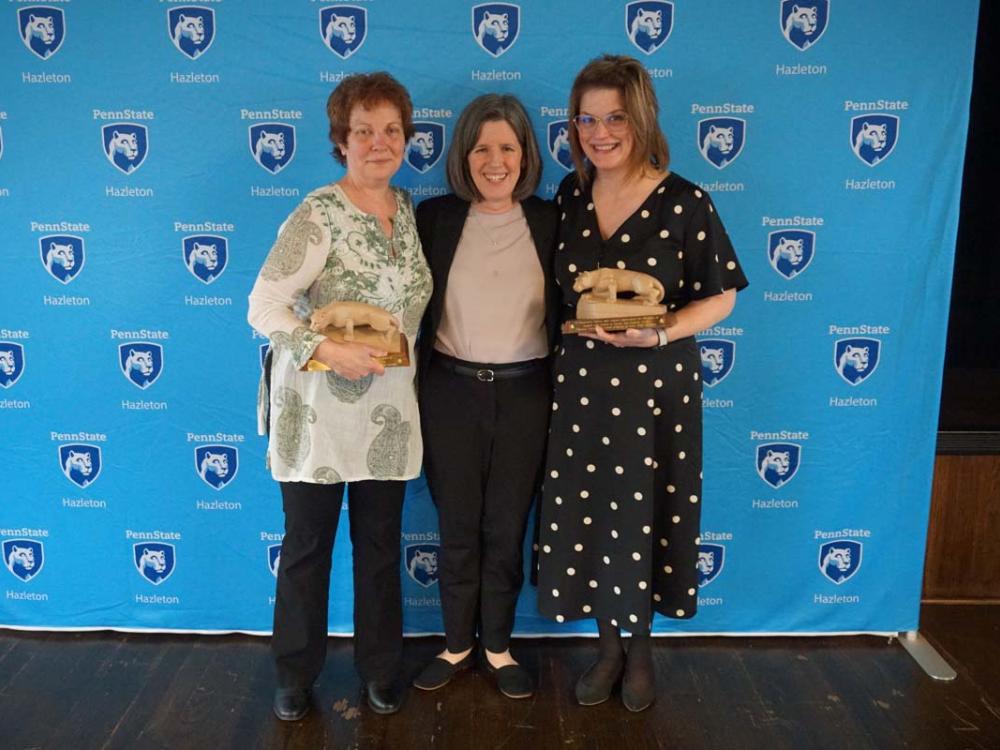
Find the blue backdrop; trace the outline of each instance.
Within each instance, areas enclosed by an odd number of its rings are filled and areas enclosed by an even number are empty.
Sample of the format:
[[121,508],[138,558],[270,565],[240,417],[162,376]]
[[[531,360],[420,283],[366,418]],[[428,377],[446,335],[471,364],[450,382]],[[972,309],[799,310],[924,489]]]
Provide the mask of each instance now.
[[[342,175],[329,153],[324,99],[350,72],[388,69],[410,88],[419,128],[397,179],[417,200],[444,192],[444,153],[461,107],[485,91],[510,91],[523,98],[546,156],[542,193],[552,196],[569,163],[564,146],[568,90],[576,70],[600,52],[630,53],[645,62],[656,84],[676,171],[712,192],[751,282],[730,320],[700,336],[705,382],[706,460],[699,616],[690,622],[657,621],[658,630],[685,632],[888,632],[916,628],[978,2],[887,1],[631,2],[485,4],[375,0],[338,4],[297,0],[16,2],[0,9],[0,200],[3,303],[0,318],[0,532],[5,570],[0,570],[0,624],[18,627],[268,631],[273,600],[273,564],[283,527],[278,492],[263,465],[264,441],[255,435],[254,403],[264,341],[245,323],[246,295],[280,224],[309,190]],[[422,480],[410,485],[402,535],[407,631],[439,631],[435,513]],[[336,548],[330,631],[351,630],[350,557],[345,532]],[[528,586],[518,611],[519,632],[571,632],[537,616]],[[224,474],[201,470],[221,454],[228,460]]]

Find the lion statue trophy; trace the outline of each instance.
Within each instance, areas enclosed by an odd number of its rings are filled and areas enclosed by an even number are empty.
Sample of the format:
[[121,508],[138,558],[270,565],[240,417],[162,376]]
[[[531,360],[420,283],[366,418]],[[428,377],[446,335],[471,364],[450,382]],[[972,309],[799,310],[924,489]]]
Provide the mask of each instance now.
[[[669,328],[674,323],[674,316],[662,303],[665,293],[662,283],[651,275],[635,271],[615,268],[599,268],[579,273],[574,281],[573,290],[580,293],[576,311],[577,318],[563,323],[562,333],[577,333],[593,331],[597,325],[607,331],[621,331],[631,328]],[[622,292],[631,295],[626,297],[618,296]]]
[[[375,358],[385,366],[408,366],[410,362],[408,342],[396,317],[380,307],[359,301],[335,301],[313,311],[310,326],[313,331],[322,333],[336,342],[354,342],[363,343],[378,349],[386,350],[386,355]],[[311,359],[305,368],[311,371],[322,371],[330,369],[321,363]]]

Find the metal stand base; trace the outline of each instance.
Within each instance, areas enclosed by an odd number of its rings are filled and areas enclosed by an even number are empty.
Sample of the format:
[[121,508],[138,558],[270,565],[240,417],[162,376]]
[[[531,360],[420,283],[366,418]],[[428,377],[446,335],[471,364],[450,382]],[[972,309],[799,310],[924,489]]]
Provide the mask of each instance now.
[[936,680],[945,681],[954,680],[957,676],[956,672],[926,639],[921,636],[918,631],[908,631],[901,634],[899,639],[902,646],[928,675]]

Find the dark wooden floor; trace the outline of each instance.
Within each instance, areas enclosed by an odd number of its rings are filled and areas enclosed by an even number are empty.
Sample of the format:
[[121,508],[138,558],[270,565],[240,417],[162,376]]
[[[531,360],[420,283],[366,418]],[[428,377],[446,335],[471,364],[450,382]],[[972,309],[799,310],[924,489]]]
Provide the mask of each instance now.
[[[959,670],[955,683],[937,683],[926,676],[897,643],[874,637],[812,638],[694,638],[657,640],[655,651],[661,696],[653,708],[639,715],[628,714],[616,698],[599,707],[581,708],[571,700],[571,683],[591,660],[594,642],[582,639],[517,641],[515,651],[540,678],[542,687],[534,699],[513,702],[498,695],[488,677],[470,672],[435,694],[411,691],[401,714],[389,717],[375,716],[360,700],[349,640],[331,639],[330,657],[317,689],[317,710],[300,723],[284,724],[270,716],[272,673],[265,639],[237,636],[158,636],[110,633],[52,634],[0,631],[0,748],[121,748],[220,749],[229,748],[445,748],[484,750],[491,748],[684,748],[777,748],[850,750],[900,748],[1000,749],[1000,606],[937,605],[924,607],[922,631]],[[407,666],[413,673],[442,646],[438,638],[407,640]]]

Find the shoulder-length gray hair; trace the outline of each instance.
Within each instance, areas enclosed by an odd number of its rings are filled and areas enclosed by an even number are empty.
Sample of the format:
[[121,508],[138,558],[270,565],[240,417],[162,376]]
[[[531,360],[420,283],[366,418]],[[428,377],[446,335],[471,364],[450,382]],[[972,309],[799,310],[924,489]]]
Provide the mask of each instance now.
[[476,187],[468,165],[468,157],[479,139],[481,127],[486,121],[506,121],[515,133],[522,151],[522,159],[520,175],[512,194],[513,200],[520,201],[534,193],[541,179],[541,159],[538,147],[528,115],[520,101],[511,94],[486,94],[476,98],[465,107],[456,124],[448,154],[446,170],[448,182],[452,190],[458,197],[471,202],[481,200],[482,196]]

